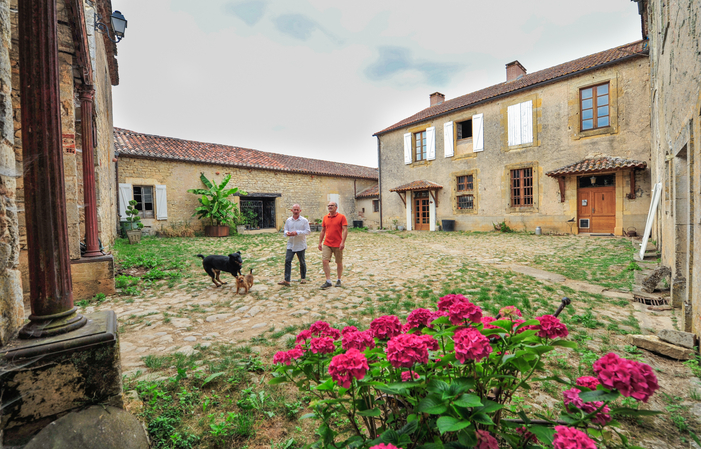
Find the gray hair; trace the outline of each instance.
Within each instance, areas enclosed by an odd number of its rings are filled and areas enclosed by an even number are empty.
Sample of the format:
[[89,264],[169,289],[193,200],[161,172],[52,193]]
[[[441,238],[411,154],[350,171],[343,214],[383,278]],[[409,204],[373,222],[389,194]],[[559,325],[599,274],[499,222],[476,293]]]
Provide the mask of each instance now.
[[338,203],[333,201],[330,201],[329,204],[334,204],[335,207],[338,208]]

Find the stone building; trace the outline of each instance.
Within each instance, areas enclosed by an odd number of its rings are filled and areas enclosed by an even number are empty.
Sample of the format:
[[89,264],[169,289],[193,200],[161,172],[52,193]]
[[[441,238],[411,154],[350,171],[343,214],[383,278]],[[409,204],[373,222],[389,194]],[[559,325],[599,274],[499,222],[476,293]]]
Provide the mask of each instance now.
[[197,195],[187,193],[188,189],[203,188],[200,178],[201,172],[210,180],[221,181],[228,174],[233,175],[228,186],[241,188],[247,195],[234,198],[243,210],[254,210],[260,228],[281,229],[294,203],[299,203],[305,216],[313,223],[327,213],[327,202],[334,201],[339,202],[339,211],[347,216],[349,222],[360,217],[355,202],[356,194],[377,183],[377,169],[368,167],[278,154],[243,148],[144,134],[122,129],[114,129],[118,160],[118,174],[120,209],[122,216],[129,200],[137,200],[145,231],[152,233],[164,227],[189,223],[197,230],[208,224],[191,217],[199,204]]
[[652,157],[651,162],[652,182],[661,184],[661,196],[651,237],[661,252],[661,263],[672,270],[671,295],[674,306],[683,309],[682,330],[701,335],[701,203],[698,198],[701,191],[701,139],[701,26],[701,4],[694,0],[681,0],[673,2],[658,0],[638,0],[642,21],[642,34],[650,43],[650,100],[652,105],[651,130]]
[[370,228],[376,229],[380,227],[379,185],[376,183],[360,192],[356,196],[356,207],[358,218],[358,220],[363,221],[363,226]]
[[604,51],[529,74],[517,60],[506,65],[506,82],[446,101],[442,93],[431,94],[429,107],[376,133],[379,142],[381,215],[385,225],[394,220],[410,229],[433,231],[445,219],[458,230],[491,230],[494,223],[504,222],[513,229],[533,231],[538,225],[546,232],[622,234],[625,230],[643,230],[650,198],[649,149],[650,126],[647,42],[643,40]]

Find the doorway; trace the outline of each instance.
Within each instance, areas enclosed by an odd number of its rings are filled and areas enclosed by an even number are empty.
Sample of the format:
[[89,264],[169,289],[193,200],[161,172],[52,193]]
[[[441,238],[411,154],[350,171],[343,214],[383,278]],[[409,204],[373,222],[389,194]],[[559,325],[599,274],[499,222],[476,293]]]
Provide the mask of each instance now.
[[427,191],[419,191],[413,192],[414,220],[414,229],[421,231],[430,231],[430,221],[429,192]]
[[248,223],[250,228],[276,228],[275,205],[275,198],[252,198],[248,197],[240,200],[240,210],[245,215],[249,214],[252,220]]
[[597,233],[614,234],[616,218],[616,205],[615,174],[608,175],[597,175],[582,177],[578,178],[578,221],[579,233]]

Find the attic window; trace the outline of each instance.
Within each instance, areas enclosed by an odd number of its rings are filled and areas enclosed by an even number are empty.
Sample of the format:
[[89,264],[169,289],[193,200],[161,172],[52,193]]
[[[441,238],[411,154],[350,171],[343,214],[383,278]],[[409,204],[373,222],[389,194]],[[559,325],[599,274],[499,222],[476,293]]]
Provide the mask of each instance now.
[[472,125],[472,118],[461,122],[457,122],[457,139],[459,140],[461,139],[472,138],[473,135],[472,130],[473,130]]

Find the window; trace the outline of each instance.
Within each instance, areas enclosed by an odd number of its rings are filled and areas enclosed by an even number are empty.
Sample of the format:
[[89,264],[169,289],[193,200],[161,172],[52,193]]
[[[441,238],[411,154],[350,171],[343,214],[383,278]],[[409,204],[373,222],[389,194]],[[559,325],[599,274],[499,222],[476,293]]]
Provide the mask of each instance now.
[[467,175],[465,176],[458,176],[457,179],[457,191],[459,192],[468,191],[472,191],[473,189],[473,175]]
[[463,210],[472,210],[474,207],[474,196],[472,195],[462,195],[464,196],[459,196],[457,197],[458,201],[457,205],[458,209]]
[[379,212],[379,200],[373,200],[373,212]]
[[580,89],[581,132],[582,131],[606,127],[610,126],[609,107],[609,83],[596,86]]
[[414,133],[414,141],[415,161],[427,160],[426,131],[422,131],[420,132]]
[[457,186],[456,189],[458,194],[457,199],[457,210],[472,210],[474,207],[474,197],[473,193],[474,189],[473,175],[465,175],[463,176],[457,176],[456,181]]
[[154,218],[153,186],[133,186],[133,200],[137,202],[135,209],[139,211],[139,216],[142,218]]
[[471,138],[473,137],[473,131],[472,118],[464,121],[457,123],[457,138],[458,140],[462,139]]
[[526,207],[533,206],[533,168],[523,168],[521,169],[511,170],[511,207]]
[[512,146],[532,143],[533,141],[532,101],[530,100],[525,102],[509,106],[507,111],[508,117],[508,145]]

